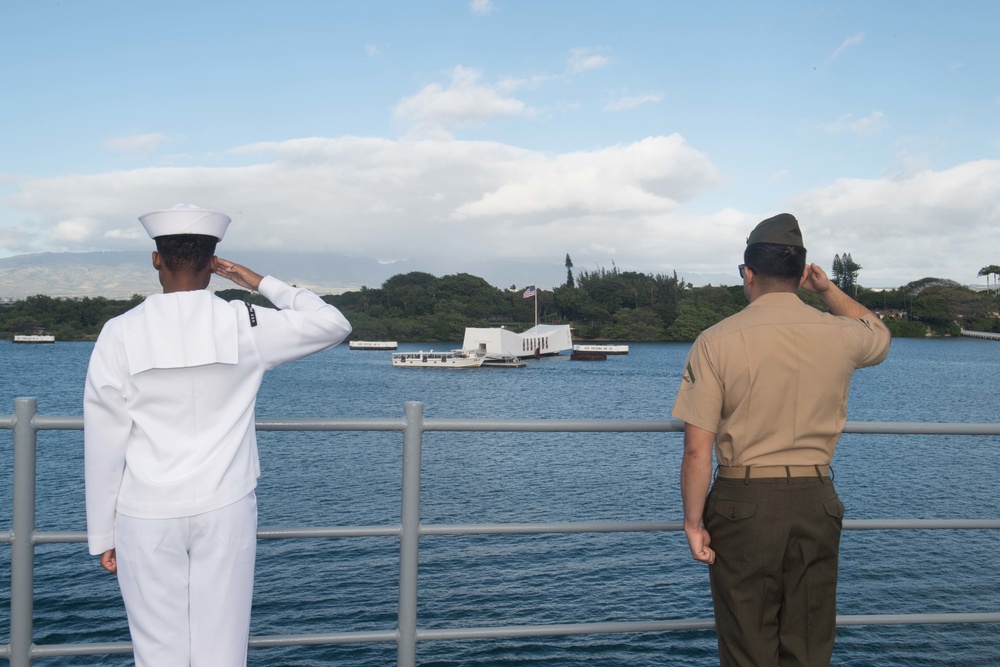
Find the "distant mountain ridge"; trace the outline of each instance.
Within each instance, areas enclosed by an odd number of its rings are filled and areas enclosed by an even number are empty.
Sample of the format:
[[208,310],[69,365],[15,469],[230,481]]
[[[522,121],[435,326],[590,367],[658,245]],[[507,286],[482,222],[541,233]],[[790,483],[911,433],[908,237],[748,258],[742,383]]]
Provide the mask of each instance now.
[[[372,259],[325,253],[253,252],[234,252],[223,254],[228,259],[245,265],[263,274],[272,274],[287,282],[308,288],[320,294],[337,294],[366,286],[375,288],[394,275],[416,271],[423,271],[438,276],[465,272],[481,277],[497,287],[536,285],[544,287],[561,284],[565,279],[565,268],[560,264],[525,263],[496,261],[474,263],[457,260],[440,267],[419,266],[413,260],[384,264]],[[160,288],[156,274],[151,265],[151,253],[138,251],[108,251],[104,252],[26,254],[0,259],[0,299],[19,299],[39,294],[55,297],[103,297],[117,299],[157,292]],[[210,288],[214,290],[230,288],[232,284],[214,277]]]

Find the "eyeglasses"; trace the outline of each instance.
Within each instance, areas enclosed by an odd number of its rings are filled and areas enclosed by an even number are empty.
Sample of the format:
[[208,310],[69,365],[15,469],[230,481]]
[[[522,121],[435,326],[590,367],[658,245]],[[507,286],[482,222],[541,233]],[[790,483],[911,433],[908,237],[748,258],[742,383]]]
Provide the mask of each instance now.
[[[739,264],[738,267],[739,274],[742,280],[746,278],[745,273],[745,269],[748,268],[746,264]],[[751,269],[752,271],[752,266]]]

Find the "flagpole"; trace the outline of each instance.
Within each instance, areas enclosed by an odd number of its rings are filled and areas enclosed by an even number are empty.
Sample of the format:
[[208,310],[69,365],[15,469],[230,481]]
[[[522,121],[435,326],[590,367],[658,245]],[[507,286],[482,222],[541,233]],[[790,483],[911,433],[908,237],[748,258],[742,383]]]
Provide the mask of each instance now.
[[537,327],[539,323],[538,320],[538,300],[537,295],[538,291],[537,286],[534,291],[534,298],[535,320],[535,327]]

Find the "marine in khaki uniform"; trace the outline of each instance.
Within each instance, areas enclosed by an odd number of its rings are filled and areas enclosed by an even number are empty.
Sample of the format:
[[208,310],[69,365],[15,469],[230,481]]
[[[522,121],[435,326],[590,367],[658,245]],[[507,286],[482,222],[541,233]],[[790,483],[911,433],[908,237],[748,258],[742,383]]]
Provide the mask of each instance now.
[[[882,362],[888,351],[891,336],[881,320],[834,285],[820,267],[807,263],[800,230],[793,215],[783,214],[762,221],[750,234],[740,270],[749,307],[701,333],[689,353],[672,414],[686,423],[681,478],[685,531],[693,557],[709,565],[721,666],[829,666],[835,637],[837,568],[843,508],[833,485],[829,464],[845,422],[849,387],[853,370]],[[819,295],[830,312],[826,314],[802,302],[796,294],[800,287]],[[713,449],[718,467],[712,483]]]

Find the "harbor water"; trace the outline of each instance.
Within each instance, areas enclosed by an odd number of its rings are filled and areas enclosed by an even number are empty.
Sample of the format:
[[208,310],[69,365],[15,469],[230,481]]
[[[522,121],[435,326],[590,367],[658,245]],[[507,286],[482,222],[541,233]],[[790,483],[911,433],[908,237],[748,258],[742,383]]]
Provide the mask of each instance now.
[[[418,626],[425,628],[711,618],[707,570],[691,558],[682,532],[560,535],[431,536],[420,539]],[[688,344],[630,344],[630,354],[596,362],[571,361],[567,356],[530,362],[525,368],[454,371],[391,368],[389,351],[350,351],[346,345],[277,369],[263,381],[257,417],[399,418],[405,401],[422,401],[427,418],[490,418],[668,419]],[[682,519],[678,481],[682,444],[680,434],[430,433],[424,435],[421,516],[424,523],[487,523],[600,520],[669,521]],[[850,519],[996,519],[1000,513],[1000,438],[989,436],[846,435],[833,459],[837,487]],[[1000,611],[1000,530],[844,531],[837,607],[840,614],[964,613]],[[392,537],[260,541],[251,633],[262,635],[393,629],[396,624],[398,541]],[[257,491],[261,528],[399,524],[402,435],[398,433],[326,433],[260,432],[262,474]],[[997,423],[1000,342],[973,339],[899,340],[882,366],[856,372],[847,415],[853,421]],[[438,667],[602,666],[655,667],[717,664],[714,634],[708,631],[418,643],[417,664]],[[127,641],[129,635],[117,585],[80,543],[36,547],[34,639],[38,644]],[[839,628],[833,664],[846,667],[948,665],[991,667],[1000,664],[1000,626],[948,625]],[[0,342],[0,414],[12,414],[15,397],[36,396],[41,415],[79,415],[91,342],[32,346]],[[41,530],[84,530],[82,432],[43,431],[38,434],[37,526]],[[250,665],[380,667],[395,664],[394,644],[252,649]],[[10,530],[11,432],[0,430],[0,530]],[[0,644],[9,642],[10,546],[0,544]],[[130,655],[40,659],[38,665],[130,665]],[[454,346],[400,344],[400,351]]]

